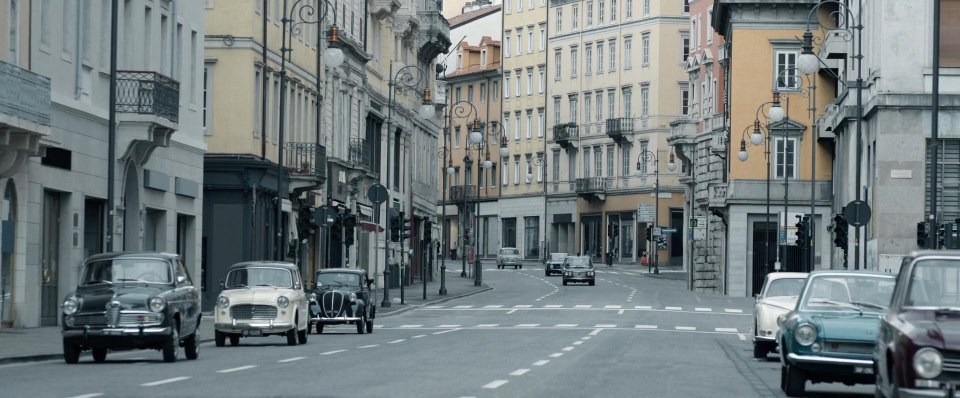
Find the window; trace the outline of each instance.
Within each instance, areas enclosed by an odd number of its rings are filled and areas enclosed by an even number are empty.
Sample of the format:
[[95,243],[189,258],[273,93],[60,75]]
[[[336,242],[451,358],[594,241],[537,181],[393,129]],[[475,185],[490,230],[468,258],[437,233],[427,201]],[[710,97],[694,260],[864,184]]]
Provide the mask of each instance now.
[[532,173],[532,163],[530,155],[528,154],[525,159],[525,169],[528,174],[526,179],[525,177],[526,184],[530,184],[532,179],[532,175],[528,175]]
[[630,157],[630,144],[626,144],[621,146],[622,157],[621,168],[621,176],[626,177],[631,175],[630,166],[631,162]]
[[614,144],[608,144],[606,148],[607,162],[607,177],[614,177],[615,173],[614,172],[614,161],[616,156],[614,147],[615,148]]
[[528,35],[528,53],[533,53],[535,40],[534,42],[534,35],[533,28],[534,27],[530,26],[527,31]]
[[[632,65],[632,37],[626,37],[624,40],[624,69],[630,69]],[[643,62],[644,64],[647,62]]]
[[[506,12],[508,12],[512,10],[512,1],[510,0],[504,0],[504,6],[503,10]],[[517,0],[520,1],[522,0]]]
[[591,152],[587,147],[583,152],[583,178],[587,178],[591,177],[591,161],[590,163]]
[[622,100],[623,106],[623,115],[626,119],[631,117],[632,101],[632,91],[630,88],[626,87],[622,89],[623,102]]
[[604,57],[604,43],[601,41],[596,43],[597,60],[597,64],[596,73],[599,74],[603,73],[604,67],[603,69]]
[[624,5],[625,11],[625,18],[627,19],[631,19],[632,17],[632,12],[633,0],[625,0],[625,7]]
[[686,86],[681,86],[680,90],[681,90],[680,94],[681,100],[681,115],[689,115],[689,105],[690,101],[689,96],[689,88]]
[[775,152],[775,178],[782,179],[786,176],[788,178],[796,178],[796,158],[795,153],[797,140],[794,138],[774,138]]
[[[689,13],[690,9],[689,4],[689,0],[681,0],[683,3],[683,12],[685,13]],[[644,1],[648,1],[650,0],[646,0]]]
[[485,66],[487,62],[487,50],[485,49],[483,50],[481,50],[481,66]]
[[578,49],[576,46],[572,46],[570,50],[571,56],[571,77],[576,77],[578,73],[577,69],[578,59]]
[[556,33],[561,33],[562,31],[562,16],[563,18],[562,10],[562,6],[557,8],[556,13]]
[[577,123],[578,109],[578,98],[576,94],[569,95],[569,102],[570,112],[569,119],[571,123]]
[[510,96],[510,77],[509,72],[505,72],[504,75],[504,90],[503,97],[505,98],[509,98]]
[[547,38],[546,31],[546,24],[540,24],[539,27],[540,36],[538,37],[540,38],[539,43],[539,50],[541,51],[545,50]]
[[596,94],[596,119],[599,123],[603,118],[603,91],[597,91]]
[[480,83],[479,88],[479,101],[481,102],[485,102],[486,98],[486,83]]
[[[7,42],[7,62],[14,65],[20,65],[18,52],[20,39],[19,40],[20,26],[20,12],[18,9],[18,0],[8,0],[7,3],[8,7],[7,12],[8,21],[7,22],[8,29]],[[86,13],[90,6],[84,9]]]
[[545,93],[544,92],[545,84],[545,68],[544,66],[540,66],[538,71],[539,75],[539,88],[538,92],[541,94]]
[[472,85],[467,87],[468,91],[467,98],[468,102],[473,102],[473,96],[474,92],[473,87]]
[[[706,35],[706,39],[708,44],[712,43],[713,41],[713,36],[711,32],[707,30]],[[711,5],[708,9],[708,16],[707,20],[709,26],[709,21],[713,20],[712,19],[713,11],[713,6]]]
[[[255,68],[254,91],[254,108],[253,112],[254,118],[253,125],[254,137],[261,137],[262,131],[261,125],[263,97],[262,92],[264,80],[263,81],[262,68],[258,64]],[[261,4],[258,1],[257,4]]]
[[568,180],[572,182],[576,179],[577,173],[577,163],[576,156],[577,158],[576,152],[570,152],[568,158]]
[[649,86],[645,84],[641,86],[641,117],[649,117]]
[[504,44],[502,48],[503,56],[506,57],[510,57],[511,41],[511,31],[507,30],[509,31],[505,31],[504,36]]
[[800,89],[800,83],[797,75],[796,62],[798,55],[797,50],[778,50],[775,52],[776,62],[775,74],[776,87],[778,90],[785,89]]
[[592,45],[587,44],[589,45],[585,45],[585,75],[591,75],[593,67],[592,66],[593,59],[592,57],[593,49]]
[[[559,182],[560,178],[560,153],[559,149],[554,149],[553,153],[552,172],[552,178],[555,184]],[[556,190],[556,184],[555,187]]]
[[527,89],[526,91],[528,96],[532,95],[533,85],[532,79],[533,77],[533,68],[528,66],[527,71]]
[[[647,16],[649,16],[650,12],[650,0],[643,0],[643,6],[642,15],[646,17]],[[685,0],[680,0],[685,2],[687,1]]]
[[598,16],[597,21],[598,25],[602,25],[605,21],[604,14],[605,16],[605,5],[604,0],[598,0]]
[[519,141],[522,129],[521,111],[516,111],[515,114],[515,140]]
[[615,99],[615,92],[614,88],[607,91],[608,111],[608,118],[615,118],[615,106],[616,108]]
[[603,177],[603,157],[602,146],[594,146],[594,169],[597,177]]
[[614,72],[616,69],[617,64],[616,61],[616,43],[615,39],[608,41],[609,65],[609,71]]
[[941,67],[960,67],[960,46],[958,40],[960,36],[960,26],[956,23],[960,18],[960,2],[954,1],[941,1],[941,13],[940,18],[941,22],[940,61]]
[[561,76],[562,51],[560,49],[556,49],[555,52],[555,80],[560,80]]
[[461,87],[456,87],[455,90],[455,102],[459,102],[462,100],[461,95]]
[[528,8],[532,10],[533,9],[535,8],[535,1],[533,0],[529,0],[528,4]]
[[521,95],[521,72],[520,68],[515,70],[516,81],[515,92],[515,96],[518,97]]
[[508,112],[504,112],[502,125],[504,130],[504,135],[509,136],[510,131],[509,133],[510,123],[509,124],[510,117],[510,113]]
[[[592,94],[588,93],[584,93],[584,123],[590,123],[592,119],[591,117],[592,107]],[[589,125],[587,128],[589,129]]]
[[203,73],[203,81],[202,112],[204,132],[207,136],[212,135],[213,131],[212,127],[213,115],[212,117],[213,109],[213,98],[214,92],[212,87],[213,81],[213,63],[205,63]]
[[650,35],[646,33],[642,35],[642,49],[641,64],[645,66],[649,64],[650,60]]
[[532,124],[533,115],[532,110],[527,110],[526,113],[526,138],[528,139],[532,138],[533,122]]
[[688,33],[683,33],[681,38],[682,46],[682,62],[686,62],[689,56],[690,50],[690,38]]
[[579,13],[579,7],[577,4],[573,4],[572,7],[571,17],[572,17],[571,25],[571,29],[575,30],[578,29]]
[[537,120],[538,126],[537,130],[538,132],[537,137],[543,137],[545,132],[545,108],[537,108],[538,115]]
[[499,82],[497,81],[493,81],[492,85],[492,89],[491,91],[493,95],[493,100],[499,100],[500,91],[499,88]]
[[588,0],[587,2],[586,0],[586,20],[585,22],[587,27],[589,27],[593,25],[593,2],[592,0]]
[[[75,18],[73,16],[78,3],[69,1],[63,1],[62,20],[62,36],[61,40],[62,44],[62,53],[68,57],[72,54],[71,52],[73,40],[70,40],[75,37],[73,32],[74,26],[73,22]],[[149,27],[145,25],[144,29],[149,29]],[[144,52],[149,53],[149,50]]]
[[509,182],[509,158],[503,156],[502,161],[501,167],[502,173],[502,185],[506,186]]
[[554,97],[553,101],[554,119],[554,125],[558,125],[561,124],[561,114],[560,110],[561,104],[561,98],[559,97]]
[[537,182],[542,182],[544,177],[544,164],[545,160],[544,155],[543,153],[539,153],[536,155],[538,160],[537,165]]
[[611,0],[610,5],[610,18],[611,22],[615,21],[617,17],[617,1],[619,0]]
[[539,244],[539,216],[533,216],[531,217],[524,217],[524,239],[525,243],[524,248],[524,259],[535,259],[539,258],[540,251]]
[[518,28],[517,30],[516,37],[516,51],[517,55],[521,55],[522,53],[523,46],[522,45],[522,28]]
[[520,183],[520,176],[521,172],[520,167],[520,157],[519,155],[515,155],[514,160],[514,184],[517,185]]
[[459,148],[461,144],[461,126],[456,126],[454,130],[455,131],[454,136],[454,142],[455,148]]
[[517,0],[516,3],[516,11],[518,11],[519,12],[523,10],[523,1],[521,0]]

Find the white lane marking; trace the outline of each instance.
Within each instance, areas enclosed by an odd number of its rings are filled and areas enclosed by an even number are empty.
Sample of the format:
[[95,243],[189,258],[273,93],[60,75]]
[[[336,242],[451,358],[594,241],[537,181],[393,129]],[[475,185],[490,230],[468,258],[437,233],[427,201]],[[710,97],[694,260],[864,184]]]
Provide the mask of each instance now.
[[561,308],[564,306],[560,305],[553,304],[549,305],[545,305],[544,308]]
[[675,330],[690,331],[695,331],[696,329],[696,327],[683,326],[677,326],[676,325]]
[[439,331],[432,334],[437,335],[451,332],[456,331],[461,329],[457,328],[453,328],[455,329],[443,330],[445,331]]
[[618,312],[618,315],[623,315],[625,310],[624,309],[620,309]]
[[428,309],[440,309],[445,307],[442,305],[430,305],[423,308]]
[[246,366],[237,367],[235,368],[225,369],[217,371],[217,373],[230,373],[244,370],[251,369],[256,367],[256,365],[248,365]]
[[377,347],[380,345],[378,344],[370,344],[372,345],[368,345],[357,347],[359,349],[364,349]]
[[575,305],[574,308],[590,308],[593,306],[591,305]]
[[292,362],[300,360],[305,359],[305,357],[293,357],[295,358],[290,358],[276,361],[279,363],[283,363]]
[[739,309],[724,309],[725,312],[732,313],[743,313],[743,310]]
[[562,353],[555,353],[548,355],[553,358],[558,358],[562,356],[564,354]]
[[516,309],[512,309],[505,314],[509,315],[514,313],[518,310]]
[[530,308],[533,306],[531,305],[515,305],[514,308]]
[[395,344],[400,343],[406,341],[406,339],[399,339],[395,340],[388,342],[388,344]]
[[710,308],[696,307],[695,310],[697,312],[712,312],[712,309]]
[[734,328],[719,328],[719,327],[714,330],[718,332],[722,332],[737,333],[738,331],[738,329]]
[[78,396],[68,397],[69,398],[91,398],[101,396],[105,394],[101,393],[88,393],[90,394],[76,395]]
[[572,343],[574,345],[580,345],[584,342],[579,340]]
[[499,326],[499,324],[478,324],[477,327],[495,327]]
[[459,305],[454,307],[456,309],[468,309],[473,307],[473,305]]
[[648,310],[653,308],[650,306],[634,306],[634,309],[646,309]]
[[581,337],[580,340],[588,340],[592,337],[588,336],[583,336],[585,337]]
[[576,327],[579,325],[577,324],[558,324],[554,326],[557,327]]
[[600,333],[603,329],[599,328],[594,330],[590,333],[590,336],[594,336]]
[[462,326],[458,324],[443,324],[445,325],[440,325],[437,327],[442,328],[456,328]]
[[495,380],[483,386],[482,387],[482,388],[487,389],[495,389],[509,382],[507,381],[509,380]]
[[676,307],[669,306],[665,307],[666,310],[670,310],[681,311],[682,309],[682,307]]
[[545,365],[551,361],[549,360],[538,360],[531,365],[536,366],[541,366]]
[[746,335],[742,333],[738,333],[738,336],[741,341],[746,341],[747,339]]
[[423,326],[418,324],[416,325],[401,325],[400,328],[419,328]]
[[381,329],[379,328],[384,328],[384,325],[380,324],[378,324],[374,326],[376,328]]
[[504,306],[502,305],[487,305],[482,308],[492,309],[497,308],[501,308]]
[[176,382],[189,379],[192,377],[186,376],[182,376],[180,377],[176,377],[157,381],[140,384],[144,387],[150,387],[170,383]]
[[538,324],[519,324],[515,326],[518,327],[537,327],[540,325]]
[[412,336],[412,338],[419,338],[426,337],[426,335],[415,335],[417,336]]
[[656,325],[635,325],[635,328],[638,329],[656,329],[659,327]]
[[576,347],[571,346],[567,346],[562,349],[562,351],[571,351]]
[[326,356],[327,355],[331,355],[343,352],[345,352],[348,350],[342,349],[340,350],[335,350],[322,353],[320,355]]
[[618,326],[615,324],[597,324],[593,326],[596,328],[615,328]]
[[530,371],[530,369],[522,368],[520,369],[518,369],[510,373],[511,376],[521,376],[526,373]]
[[623,307],[620,305],[605,305],[604,308],[607,309],[619,309]]

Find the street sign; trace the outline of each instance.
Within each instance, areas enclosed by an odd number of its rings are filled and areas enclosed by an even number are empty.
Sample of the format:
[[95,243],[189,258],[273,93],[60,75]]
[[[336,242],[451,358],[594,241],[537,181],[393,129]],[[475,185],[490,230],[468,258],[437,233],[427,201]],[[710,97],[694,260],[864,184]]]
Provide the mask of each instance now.
[[869,206],[865,201],[859,200],[855,200],[848,203],[843,210],[843,214],[849,226],[859,227],[866,225],[869,221],[871,217],[871,210]]
[[637,211],[637,221],[641,223],[651,223],[655,221],[656,215],[656,210],[655,205],[651,204],[639,204]]
[[669,234],[676,233],[678,229],[674,228],[661,228],[661,232],[664,234]]
[[658,236],[662,234],[662,228],[660,227],[652,227],[651,230],[651,235],[654,236]]
[[382,184],[376,183],[369,187],[367,194],[368,199],[373,203],[378,205],[384,203],[387,199],[389,194],[386,188]]
[[706,232],[707,224],[705,216],[697,216],[691,218],[690,222],[693,235],[693,240],[704,240],[706,237]]
[[328,227],[335,223],[337,215],[336,209],[330,206],[326,205],[319,207],[315,213],[315,223],[323,227]]

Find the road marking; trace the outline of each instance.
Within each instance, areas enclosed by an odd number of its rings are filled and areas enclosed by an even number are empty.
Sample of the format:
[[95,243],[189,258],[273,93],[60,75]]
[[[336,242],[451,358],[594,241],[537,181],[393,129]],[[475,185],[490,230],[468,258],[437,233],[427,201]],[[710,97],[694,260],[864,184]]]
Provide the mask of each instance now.
[[497,324],[478,324],[477,327],[495,327],[500,326]]
[[715,331],[720,332],[738,333],[738,329],[734,328],[715,328]]
[[460,305],[453,308],[458,309],[468,309],[473,307],[473,305]]
[[[284,363],[296,361],[301,360],[306,358],[304,357],[293,357],[295,358],[290,358],[276,361],[279,363]],[[364,347],[359,347],[362,348]]]
[[337,350],[325,352],[320,354],[321,355],[325,356],[328,355],[332,355],[338,353],[345,352],[348,350],[342,349],[341,350]]
[[428,309],[440,309],[445,307],[442,305],[430,305],[423,308]]
[[597,324],[593,326],[596,328],[615,328],[618,326],[615,324]]
[[620,309],[618,312],[618,315],[623,315],[625,310],[624,309]]
[[695,310],[697,312],[712,312],[712,309],[710,308],[696,307]]
[[579,340],[572,343],[574,345],[580,345],[584,342]]
[[380,324],[378,324],[374,326],[376,328],[381,329],[379,328],[384,328],[384,325]]
[[445,331],[439,331],[432,334],[437,335],[451,332],[456,331],[461,329],[457,328],[453,328],[455,329],[443,330]]
[[634,309],[646,309],[648,310],[653,308],[650,306],[634,306]]
[[426,335],[415,335],[417,336],[412,336],[412,338],[419,338],[426,337]]
[[619,309],[623,307],[620,305],[605,305],[604,308],[607,309]]
[[669,306],[665,307],[666,310],[670,310],[681,311],[682,309],[682,307],[674,307]]
[[540,325],[538,324],[519,324],[515,326],[518,327],[537,327]]
[[514,308],[530,308],[533,306],[531,305],[515,305]]
[[372,345],[368,345],[357,347],[359,349],[364,349],[377,347],[380,345],[378,344],[370,344]]
[[560,305],[553,304],[549,305],[545,305],[544,308],[561,308],[564,306]]
[[696,331],[696,327],[681,326],[677,326],[676,325],[675,330],[688,331]]
[[150,387],[170,383],[176,382],[189,379],[192,377],[186,376],[180,376],[182,377],[177,377],[151,382],[140,384],[144,387]]
[[656,325],[635,325],[635,328],[638,329],[656,329],[659,327]]
[[230,373],[244,370],[251,369],[256,367],[256,365],[246,365],[248,366],[243,366],[234,368],[221,370],[217,371],[217,373]]
[[388,344],[394,344],[403,342],[407,339],[399,339],[392,341],[388,342]]
[[742,333],[738,333],[738,336],[741,341],[746,341],[747,339],[746,335]]
[[558,358],[562,356],[564,354],[562,353],[554,353],[549,355],[553,358]]
[[574,308],[590,308],[593,306],[591,305],[575,305]]
[[554,326],[557,327],[576,327],[579,325],[577,324],[558,324]]
[[443,324],[445,325],[440,325],[437,327],[444,328],[456,328],[461,326],[462,325],[454,324]]
[[418,324],[416,325],[403,325],[399,327],[401,328],[419,328],[423,326]]
[[482,388],[487,389],[495,389],[509,382],[507,381],[509,380],[495,380],[483,386],[482,387]]
[[603,329],[598,328],[598,329],[593,330],[590,334],[590,336],[594,336],[600,333]]
[[69,398],[91,398],[101,396],[105,394],[101,393],[88,393],[90,394],[76,395],[78,396],[68,397]]
[[511,376],[521,376],[526,373],[530,371],[530,369],[520,368],[522,369],[518,369],[510,373]]
[[592,337],[588,336],[583,336],[585,337],[581,337],[580,340],[588,340]]
[[571,351],[576,347],[571,346],[567,346],[562,349],[564,351]]
[[538,360],[531,365],[536,366],[542,366],[550,362],[550,360]]
[[501,308],[504,306],[502,305],[487,305],[482,308],[492,309],[495,308]]
[[509,315],[512,314],[518,310],[516,309],[512,309],[505,314]]
[[732,313],[743,313],[743,310],[739,309],[724,309],[725,312]]

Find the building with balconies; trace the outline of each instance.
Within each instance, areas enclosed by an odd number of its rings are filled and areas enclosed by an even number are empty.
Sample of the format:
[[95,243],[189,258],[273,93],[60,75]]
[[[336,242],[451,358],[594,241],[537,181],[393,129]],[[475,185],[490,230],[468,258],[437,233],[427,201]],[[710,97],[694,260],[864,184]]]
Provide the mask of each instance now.
[[[641,206],[659,204],[660,227],[677,229],[658,256],[660,265],[681,265],[685,225],[683,217],[684,191],[678,180],[678,173],[667,170],[668,161],[673,155],[666,141],[670,131],[670,123],[683,116],[687,77],[683,69],[686,39],[689,35],[686,2],[622,2],[551,0],[550,8],[547,68],[548,89],[546,106],[547,124],[552,132],[546,151],[546,211],[549,251],[579,252],[593,256],[600,262],[610,256],[613,262],[638,262],[641,255],[652,250],[645,231],[655,220],[646,213],[637,213]],[[659,198],[655,183],[659,174]]]

